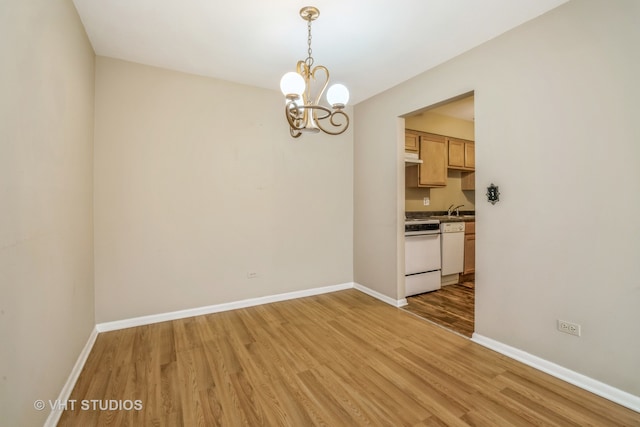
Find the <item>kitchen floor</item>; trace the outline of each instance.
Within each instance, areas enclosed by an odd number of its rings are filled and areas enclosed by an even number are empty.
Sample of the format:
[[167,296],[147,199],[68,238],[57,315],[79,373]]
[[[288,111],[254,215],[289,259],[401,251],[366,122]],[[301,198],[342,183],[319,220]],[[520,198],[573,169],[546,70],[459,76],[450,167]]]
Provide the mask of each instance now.
[[463,277],[459,284],[447,285],[436,291],[428,292],[423,294],[407,297],[408,305],[403,308],[410,312],[460,334],[471,338],[474,328],[474,313],[475,287],[473,276],[469,277]]

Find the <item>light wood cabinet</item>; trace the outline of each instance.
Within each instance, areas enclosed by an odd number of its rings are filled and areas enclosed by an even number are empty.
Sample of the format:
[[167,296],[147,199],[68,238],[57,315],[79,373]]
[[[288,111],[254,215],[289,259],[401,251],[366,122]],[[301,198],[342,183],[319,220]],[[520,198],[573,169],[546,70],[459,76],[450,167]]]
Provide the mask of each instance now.
[[414,167],[405,168],[405,185],[411,187],[441,187],[446,186],[447,177],[446,154],[446,137],[428,133],[418,132],[419,140],[419,158],[424,162]]
[[468,168],[475,169],[475,146],[474,142],[465,142],[465,168]]
[[419,166],[419,186],[446,186],[447,172],[445,160],[446,156],[446,143],[445,138],[435,135],[422,135],[420,138],[420,158],[424,161]]
[[461,177],[461,190],[475,190],[475,172],[462,172]]
[[464,265],[463,274],[469,274],[475,272],[475,222],[465,222],[464,259]]
[[464,168],[465,151],[464,146],[464,142],[450,138],[448,140],[448,168]]
[[405,151],[417,153],[419,152],[419,136],[417,133],[413,132],[406,132],[405,135]]
[[474,142],[455,138],[447,138],[447,166],[449,169],[466,170],[475,170],[475,147]]

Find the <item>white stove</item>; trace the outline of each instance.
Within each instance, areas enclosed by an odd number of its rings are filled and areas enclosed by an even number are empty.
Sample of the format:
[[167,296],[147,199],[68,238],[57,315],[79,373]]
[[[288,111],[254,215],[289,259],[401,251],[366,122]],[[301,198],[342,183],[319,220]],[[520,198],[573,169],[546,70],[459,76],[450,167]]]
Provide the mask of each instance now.
[[440,289],[441,285],[441,246],[440,221],[432,219],[406,219],[405,224],[405,297]]

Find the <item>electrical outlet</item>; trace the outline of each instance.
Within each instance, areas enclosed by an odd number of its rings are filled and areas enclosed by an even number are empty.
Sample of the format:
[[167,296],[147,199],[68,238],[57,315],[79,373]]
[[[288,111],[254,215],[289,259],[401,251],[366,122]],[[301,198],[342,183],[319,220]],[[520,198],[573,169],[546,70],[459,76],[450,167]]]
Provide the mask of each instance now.
[[561,332],[576,336],[581,336],[581,326],[578,324],[573,323],[558,319],[557,324],[557,329]]
[[423,200],[423,205],[425,206],[429,206],[430,202],[430,198],[428,197],[424,197]]

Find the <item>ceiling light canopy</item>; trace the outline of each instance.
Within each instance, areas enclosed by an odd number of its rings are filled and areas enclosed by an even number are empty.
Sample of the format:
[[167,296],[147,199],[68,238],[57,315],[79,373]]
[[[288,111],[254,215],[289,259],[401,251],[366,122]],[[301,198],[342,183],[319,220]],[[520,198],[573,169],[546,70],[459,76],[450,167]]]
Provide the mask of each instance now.
[[[308,55],[306,59],[298,61],[296,71],[287,72],[281,79],[280,87],[286,99],[285,114],[290,127],[290,133],[292,137],[297,138],[303,133],[317,133],[321,131],[331,135],[338,135],[346,131],[349,125],[349,116],[343,111],[349,99],[349,91],[343,84],[336,84],[329,88],[326,95],[326,100],[330,107],[324,106],[320,102],[329,82],[329,72],[327,68],[321,65],[313,66],[314,60],[312,56],[311,41],[311,24],[319,15],[319,10],[311,5],[300,9],[300,16],[307,21],[308,33]],[[318,94],[312,94],[312,86],[319,87]],[[312,84],[320,78],[320,82],[317,86]]]

